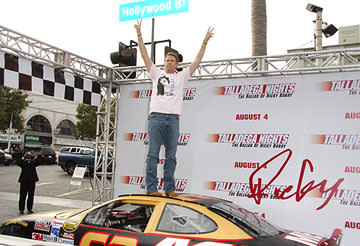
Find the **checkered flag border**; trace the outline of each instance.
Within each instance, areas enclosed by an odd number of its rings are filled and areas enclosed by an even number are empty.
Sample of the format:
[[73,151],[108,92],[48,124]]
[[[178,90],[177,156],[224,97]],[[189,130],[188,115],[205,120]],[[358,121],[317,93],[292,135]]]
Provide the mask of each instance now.
[[98,106],[100,105],[100,83],[68,73],[33,61],[0,51],[0,85],[6,86],[12,88],[25,90],[75,102]]

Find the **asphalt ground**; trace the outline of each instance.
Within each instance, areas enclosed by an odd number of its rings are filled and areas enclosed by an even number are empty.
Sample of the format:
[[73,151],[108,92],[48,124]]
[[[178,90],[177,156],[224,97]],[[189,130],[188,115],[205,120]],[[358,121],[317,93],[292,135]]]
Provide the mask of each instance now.
[[[64,172],[56,165],[42,165],[37,168],[38,175],[40,180],[36,184],[33,211],[37,212],[54,211],[71,209],[76,208],[88,208],[92,206],[92,187],[89,178],[85,177],[81,185],[70,185],[72,177]],[[19,216],[18,206],[19,192],[20,185],[18,182],[21,168],[14,164],[8,166],[0,165],[0,223],[11,218]]]

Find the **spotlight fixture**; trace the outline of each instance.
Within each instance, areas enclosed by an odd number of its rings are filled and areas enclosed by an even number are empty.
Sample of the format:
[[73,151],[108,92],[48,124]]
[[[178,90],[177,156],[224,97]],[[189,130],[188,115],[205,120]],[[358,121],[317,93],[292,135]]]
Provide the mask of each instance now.
[[306,9],[311,12],[318,13],[318,12],[322,12],[323,8],[315,5],[313,4],[308,3]]
[[326,38],[333,36],[338,30],[333,24],[329,24],[331,25],[326,25],[326,26],[322,28],[322,31]]

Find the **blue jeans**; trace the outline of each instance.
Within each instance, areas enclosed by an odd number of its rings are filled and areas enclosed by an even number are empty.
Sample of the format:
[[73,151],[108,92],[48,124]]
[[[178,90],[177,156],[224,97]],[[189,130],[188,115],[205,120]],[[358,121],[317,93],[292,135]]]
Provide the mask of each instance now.
[[145,180],[148,193],[157,191],[158,182],[157,175],[157,167],[159,160],[159,154],[161,145],[165,146],[164,180],[165,192],[175,191],[175,181],[174,174],[176,166],[176,158],[177,144],[179,136],[179,116],[175,114],[166,114],[153,112],[150,115],[148,130],[149,140],[149,149],[147,157],[146,176]]

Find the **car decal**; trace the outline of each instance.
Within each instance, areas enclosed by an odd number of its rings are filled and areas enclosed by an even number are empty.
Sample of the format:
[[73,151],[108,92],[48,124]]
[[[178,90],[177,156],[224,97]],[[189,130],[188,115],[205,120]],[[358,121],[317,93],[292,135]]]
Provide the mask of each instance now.
[[53,219],[51,223],[52,226],[56,226],[60,227],[67,221],[63,220]]
[[305,245],[311,246],[315,246],[319,245],[322,240],[322,237],[313,235],[308,233],[292,232],[291,232],[284,236],[285,239],[301,243]]
[[28,223],[21,220],[17,220],[19,221],[10,221],[5,224],[6,226],[12,224],[16,224],[21,225],[25,227],[28,227]]
[[87,231],[89,232],[84,233],[80,240],[79,246],[89,246],[93,243],[95,243],[105,245],[105,244],[110,236],[112,234],[110,233],[97,232],[91,231]]
[[36,233],[32,233],[32,239],[35,240],[41,241],[54,242],[64,244],[74,245],[74,240],[64,239],[66,238],[61,238],[56,236],[44,234]]
[[51,221],[44,219],[36,219],[35,222],[34,226],[34,230],[45,231],[45,232],[49,232],[51,227]]
[[[89,231],[82,236],[80,241],[79,246],[88,246],[93,243],[97,243],[105,246],[116,245],[131,246],[135,246],[139,245],[139,238],[133,237],[117,234],[112,237],[110,233],[99,232],[93,231]],[[153,245],[160,246],[188,246],[193,239],[185,239],[173,237],[166,237],[159,242]],[[218,242],[208,241],[201,242],[191,245],[202,246],[234,246],[235,244],[224,243]]]
[[155,233],[144,233],[134,232],[109,228],[105,228],[86,225],[81,224],[76,234],[75,243],[78,242],[80,246],[87,246],[94,242],[98,243],[105,246],[115,245],[119,244],[124,246],[143,245],[172,246],[187,246],[191,245],[202,246],[223,246],[240,245],[244,246],[257,245],[255,244],[246,244],[249,242],[257,242],[253,239],[248,240],[242,239],[227,239],[223,240],[219,239],[204,238],[200,238],[188,236],[161,234]]
[[[155,245],[158,246],[188,246],[191,240],[192,239],[184,239],[178,238],[168,237],[164,239],[157,244]],[[213,242],[200,242],[192,245],[196,246],[233,246],[234,244],[225,243]]]
[[60,237],[63,238],[73,240],[75,239],[75,233],[71,232],[61,232]]
[[[86,231],[87,229],[85,228],[91,228],[91,230],[108,231],[112,233],[125,233],[130,235],[133,234],[137,234],[140,236],[147,236],[166,237],[170,235],[156,232],[151,232],[147,233],[141,232],[136,232],[112,228],[101,227],[83,224],[80,224],[81,229]],[[242,238],[222,239],[218,239],[202,237],[195,237],[180,235],[174,235],[173,237],[179,238],[183,238],[188,239],[188,238],[205,241],[207,240],[211,240],[211,242],[219,241],[223,242],[246,241],[256,240],[253,238]]]
[[74,222],[65,222],[63,225],[63,227],[64,231],[69,232],[74,232],[78,227],[78,223]]

